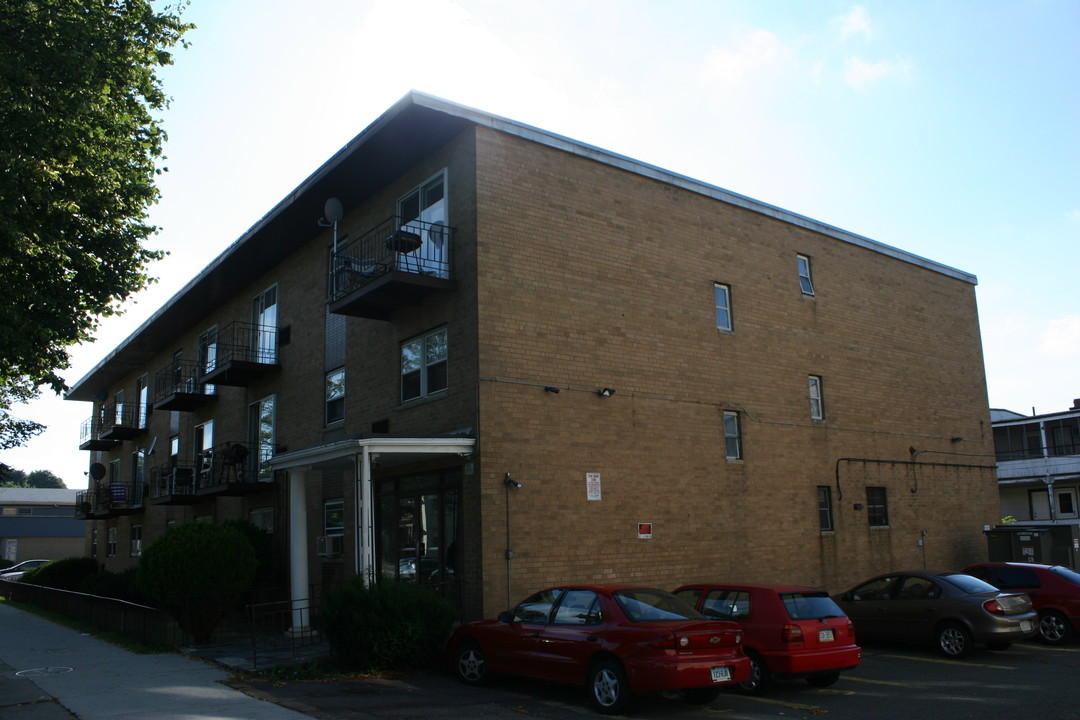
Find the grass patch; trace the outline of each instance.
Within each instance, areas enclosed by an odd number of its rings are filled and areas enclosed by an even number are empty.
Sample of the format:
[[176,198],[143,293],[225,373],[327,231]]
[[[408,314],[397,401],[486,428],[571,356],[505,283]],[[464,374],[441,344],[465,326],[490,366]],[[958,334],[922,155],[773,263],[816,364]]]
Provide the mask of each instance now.
[[49,621],[72,629],[138,654],[155,654],[174,651],[172,646],[149,644],[118,633],[101,631],[91,624],[73,619],[63,614],[43,609],[31,604],[13,601],[0,595],[0,602],[13,608],[27,612]]

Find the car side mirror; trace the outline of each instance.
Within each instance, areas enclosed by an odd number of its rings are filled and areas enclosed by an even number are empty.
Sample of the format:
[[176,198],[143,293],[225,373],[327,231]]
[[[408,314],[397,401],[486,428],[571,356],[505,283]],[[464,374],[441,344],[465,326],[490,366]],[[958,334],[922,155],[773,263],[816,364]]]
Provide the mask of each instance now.
[[497,618],[499,622],[505,623],[509,624],[512,623],[512,616],[511,612],[507,611],[503,611],[498,614]]
[[854,593],[849,591],[844,593],[840,598],[845,602],[852,602],[856,600]]

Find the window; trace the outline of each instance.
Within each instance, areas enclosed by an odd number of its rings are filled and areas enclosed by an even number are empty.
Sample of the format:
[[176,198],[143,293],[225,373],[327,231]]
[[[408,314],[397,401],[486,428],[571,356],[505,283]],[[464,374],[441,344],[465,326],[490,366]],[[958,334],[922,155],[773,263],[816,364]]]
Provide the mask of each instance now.
[[117,527],[111,527],[107,529],[107,542],[106,553],[107,557],[116,557],[117,549]]
[[404,402],[447,390],[447,330],[443,328],[402,344],[401,349],[401,398]]
[[263,530],[269,534],[273,534],[274,530],[274,512],[272,507],[252,509],[249,513],[249,520],[252,525]]
[[93,528],[91,534],[91,541],[90,554],[91,558],[97,558],[98,556],[99,532],[98,528]]
[[827,486],[817,486],[817,493],[819,520],[819,529],[824,532],[834,530],[833,509],[832,500],[831,487]]
[[275,418],[276,396],[271,395],[251,405],[249,409],[249,439],[250,447],[257,450],[256,455],[258,475],[258,480],[265,481],[272,479],[272,468],[266,463],[274,455],[275,445]]
[[1063,488],[1055,490],[1055,497],[1057,504],[1057,508],[1058,518],[1077,518],[1077,507],[1075,493],[1077,492],[1072,488]]
[[888,526],[889,522],[888,518],[887,497],[886,488],[882,487],[866,487],[868,519],[869,526],[876,527]]
[[808,379],[809,385],[810,417],[815,420],[820,420],[824,419],[822,380],[819,376],[810,375]]
[[209,487],[213,485],[213,461],[214,425],[213,420],[195,427],[195,437],[194,450],[196,454],[194,460],[197,477],[197,488]]
[[136,427],[139,429],[146,429],[148,414],[150,410],[149,399],[148,376],[144,375],[137,379],[136,388],[136,400],[137,404],[136,413]]
[[730,297],[730,290],[729,286],[715,282],[714,287],[714,292],[716,311],[716,323],[718,329],[726,331],[733,331]]
[[344,534],[344,500],[334,500],[332,501],[327,501],[324,506],[324,534],[328,536],[340,536]]
[[276,354],[276,336],[278,320],[277,303],[277,287],[273,286],[253,299],[252,316],[253,331],[254,336],[252,339],[253,361],[264,364],[273,364],[277,363]]
[[329,425],[344,421],[345,375],[344,367],[326,374],[326,412],[325,423]]
[[801,291],[804,295],[811,296],[815,295],[811,273],[811,263],[809,257],[802,255],[797,255],[797,264]]
[[398,214],[402,227],[421,237],[421,247],[410,253],[404,265],[408,267],[417,262],[419,271],[425,274],[443,278],[449,278],[448,225],[445,172],[441,172],[398,200]]
[[750,596],[747,591],[724,590],[710,590],[702,604],[702,614],[707,618],[713,620],[728,620],[732,621],[745,620],[749,617],[750,607]]
[[[217,368],[218,336],[218,328],[214,326],[202,333],[199,338],[198,345],[199,366],[198,371],[200,375],[207,374],[212,372]],[[206,394],[215,394],[215,388],[212,384],[208,384],[203,387]]]
[[740,433],[738,413],[730,411],[723,412],[725,442],[726,446],[726,456],[729,460],[742,458]]
[[140,557],[142,550],[142,525],[131,525],[130,550],[130,557]]
[[580,589],[566,590],[563,595],[553,620],[554,624],[573,625],[595,625],[602,623],[602,612],[600,605],[599,597],[592,591]]
[[145,470],[146,450],[140,449],[132,454],[131,483],[131,489],[134,501],[138,502],[142,500],[145,477]]

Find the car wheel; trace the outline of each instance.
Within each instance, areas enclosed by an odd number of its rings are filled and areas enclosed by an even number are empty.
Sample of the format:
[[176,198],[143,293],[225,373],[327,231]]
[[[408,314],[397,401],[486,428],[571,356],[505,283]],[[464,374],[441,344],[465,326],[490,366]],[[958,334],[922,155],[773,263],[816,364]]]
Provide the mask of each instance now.
[[950,658],[962,658],[970,652],[973,640],[969,631],[963,626],[957,623],[948,623],[940,627],[937,634],[938,646],[941,653]]
[[1039,617],[1039,637],[1042,642],[1053,645],[1059,645],[1065,643],[1072,635],[1072,628],[1067,618],[1055,611],[1047,611]]
[[993,641],[985,643],[987,648],[992,651],[1002,651],[1006,650],[1010,648],[1012,643],[1009,641]]
[[738,685],[739,691],[748,695],[758,695],[762,693],[771,686],[772,682],[771,674],[768,668],[760,656],[751,650],[745,653],[750,661],[750,676],[748,680]]
[[840,676],[840,672],[833,672],[824,674],[814,675],[807,678],[807,682],[814,687],[822,688],[831,686],[837,682]]
[[588,672],[587,683],[590,704],[598,712],[605,714],[612,714],[619,713],[627,706],[629,695],[628,682],[623,668],[616,662],[612,660],[599,660],[590,667]]
[[471,685],[480,685],[486,683],[490,675],[485,655],[477,642],[468,638],[459,644],[456,656],[456,670],[458,678],[461,682]]

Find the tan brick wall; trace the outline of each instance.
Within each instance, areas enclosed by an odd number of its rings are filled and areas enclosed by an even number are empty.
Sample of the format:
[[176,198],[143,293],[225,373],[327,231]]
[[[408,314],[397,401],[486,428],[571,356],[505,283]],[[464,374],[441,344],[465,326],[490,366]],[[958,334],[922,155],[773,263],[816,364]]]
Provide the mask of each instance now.
[[[870,573],[924,564],[917,531],[926,528],[926,564],[955,568],[986,554],[981,527],[996,520],[994,471],[886,464],[841,464],[837,486],[837,460],[846,457],[911,462],[911,450],[971,454],[971,458],[920,451],[918,461],[993,465],[974,288],[962,281],[696,194],[484,129],[478,133],[478,215],[482,476],[486,612],[503,607],[507,595],[503,474],[509,472],[525,486],[511,495],[511,597],[554,583],[572,581],[645,582],[669,587],[691,579],[720,578],[811,583],[838,590]],[[887,487],[891,527],[871,530],[855,502],[865,503],[865,485]],[[741,408],[745,461],[725,460],[721,408]],[[731,285],[735,332],[716,331],[713,282]],[[824,535],[818,531],[817,485],[833,486],[837,530]],[[807,375],[824,378],[825,422],[809,419]],[[812,257],[816,298],[801,296],[795,254]],[[603,501],[586,501],[585,472],[602,473]],[[637,540],[636,522],[654,522],[652,540]],[[617,389],[610,399],[595,395],[600,386]],[[565,388],[558,396],[542,390],[548,385]]]

